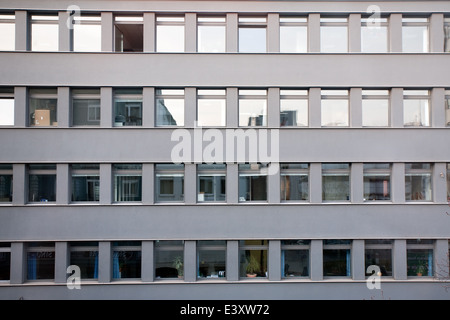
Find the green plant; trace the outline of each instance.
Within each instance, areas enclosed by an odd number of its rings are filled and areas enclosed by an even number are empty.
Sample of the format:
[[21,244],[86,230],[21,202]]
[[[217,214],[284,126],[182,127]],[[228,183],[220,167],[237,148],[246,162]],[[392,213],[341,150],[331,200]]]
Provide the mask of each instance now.
[[181,256],[177,256],[173,261],[173,266],[178,272],[178,276],[182,277],[183,275],[183,257]]
[[427,266],[423,263],[418,265],[416,270],[417,274],[424,274],[427,270]]
[[258,261],[252,256],[249,257],[251,258],[247,259],[247,263],[246,270],[247,274],[254,274],[260,271],[260,265]]

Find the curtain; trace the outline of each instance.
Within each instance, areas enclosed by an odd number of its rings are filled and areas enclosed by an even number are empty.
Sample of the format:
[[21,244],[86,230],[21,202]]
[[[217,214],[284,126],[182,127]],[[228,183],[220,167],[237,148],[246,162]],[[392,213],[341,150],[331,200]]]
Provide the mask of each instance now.
[[95,257],[94,272],[94,279],[98,279],[98,253],[97,251]]
[[30,253],[28,254],[27,265],[27,279],[30,280],[36,280],[37,274],[37,268],[36,253]]
[[120,279],[119,261],[119,254],[118,252],[114,252],[113,255],[113,278],[116,279]]
[[346,276],[350,277],[351,275],[351,252],[352,251],[348,250],[346,252]]

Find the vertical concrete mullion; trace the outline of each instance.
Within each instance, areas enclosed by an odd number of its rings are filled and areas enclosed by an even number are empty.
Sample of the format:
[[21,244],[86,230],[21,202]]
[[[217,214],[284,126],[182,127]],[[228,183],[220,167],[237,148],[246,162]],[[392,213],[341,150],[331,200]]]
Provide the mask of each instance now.
[[348,40],[349,38],[349,52],[361,52],[361,14],[359,14],[353,13],[349,15],[349,20],[348,31],[349,35]]
[[155,125],[155,88],[153,87],[144,87],[143,90],[143,116],[142,114],[143,121],[142,126],[145,128],[153,128]]
[[73,27],[71,28],[68,27],[68,21],[70,18],[70,13],[66,11],[61,11],[58,13],[59,21],[59,29],[58,27],[59,33],[59,41],[58,43],[60,52],[69,52],[73,50]]
[[364,280],[365,278],[365,253],[364,240],[353,240],[352,242],[351,255],[351,264],[352,279],[355,280]]
[[196,245],[196,241],[194,241],[188,240],[190,241],[185,241],[184,246],[184,281],[189,282],[195,282],[197,277],[197,258]]
[[392,13],[394,14],[390,14],[389,21],[389,44],[390,52],[402,52],[402,14],[400,13]]
[[142,167],[142,203],[145,205],[149,205],[154,204],[154,176],[155,178],[154,171],[154,164],[152,163],[144,163]]
[[31,28],[29,20],[29,15],[27,11],[15,11],[15,51],[26,51],[31,49]]
[[185,88],[185,111],[184,117],[185,115],[184,126],[187,128],[194,128],[197,117],[197,95],[196,88]]
[[112,165],[110,164],[100,164],[100,199],[99,203],[103,205],[107,205],[112,203],[112,194],[113,194],[112,190],[113,186],[112,169]]
[[195,204],[197,199],[197,183],[196,164],[190,164],[186,163],[185,166],[185,177],[184,181],[185,185],[184,189],[185,195],[185,203],[188,204]]
[[268,104],[267,102],[268,108],[267,116],[268,118],[267,123],[269,128],[278,128],[280,125],[280,88],[269,88],[268,91],[268,98],[267,96]]
[[237,240],[228,240],[227,242],[226,261],[226,277],[227,281],[238,281],[239,279],[239,241]]
[[141,245],[142,255],[142,266],[141,268],[142,272],[141,277],[143,282],[153,282],[155,277],[154,272],[154,241],[142,241],[142,247]]
[[363,168],[363,163],[352,163],[351,166],[351,172],[350,176],[351,182],[350,186],[351,198],[351,202],[354,203],[362,203],[364,202],[363,197],[364,197]]
[[397,128],[401,128],[404,127],[403,118],[403,88],[393,88],[391,89],[390,98],[390,107],[391,127]]
[[268,276],[270,281],[280,281],[281,279],[281,241],[279,240],[270,240],[269,242],[268,259]]
[[279,14],[277,13],[268,13],[267,20],[267,52],[271,53],[275,53],[280,52],[280,33]]
[[405,203],[405,164],[403,163],[393,163],[392,165],[391,182],[392,182],[391,187],[391,198],[393,203]]
[[311,163],[310,166],[309,173],[310,191],[309,189],[310,201],[312,203],[321,203],[322,201],[322,164],[320,163]]
[[350,94],[349,109],[350,107],[349,113],[350,111],[350,126],[356,128],[361,128],[362,126],[362,88],[351,88],[349,94]]
[[239,52],[238,51],[238,14],[236,13],[227,13],[226,18],[226,52],[233,53]]
[[226,91],[226,120],[227,128],[234,128],[238,127],[239,111],[238,92],[238,88],[227,88]]
[[447,163],[434,163],[433,174],[432,179],[433,201],[439,203],[447,203],[447,183],[446,179]]
[[324,280],[323,279],[323,240],[311,240],[310,255],[310,274],[311,280],[316,281]]
[[112,276],[112,246],[111,242],[107,241],[99,241],[98,266],[98,279],[99,283],[107,283],[111,282]]
[[70,262],[70,255],[69,246],[68,242],[63,242],[59,241],[55,243],[55,283],[66,283],[69,275],[67,273],[67,268]]
[[239,189],[238,191],[239,183],[238,168],[238,164],[230,163],[227,164],[226,181],[226,199],[227,203],[231,204],[235,204],[239,202],[238,199],[238,195]]
[[192,53],[197,51],[197,14],[195,13],[186,13],[185,16],[185,52],[192,52]]
[[406,240],[402,239],[394,240],[393,253],[393,275],[395,280],[407,280],[407,251]]
[[21,284],[25,282],[27,277],[26,270],[27,261],[26,260],[26,247],[25,243],[21,242],[12,242],[11,245],[11,257],[10,280],[10,284]]
[[447,239],[439,239],[435,241],[434,252],[434,264],[433,268],[434,272],[434,276],[439,280],[449,280],[449,243]]
[[101,31],[102,37],[101,35],[102,42],[101,49],[102,47],[102,52],[113,52],[114,50],[114,17],[112,12],[102,12],[101,15]]
[[144,52],[155,52],[156,46],[156,17],[154,12],[144,12],[143,16],[144,22]]
[[70,178],[69,165],[67,164],[58,163],[56,171],[57,171],[56,176],[57,193],[56,194],[56,203],[59,204],[69,204],[70,200],[71,179]]
[[13,186],[13,205],[23,205],[27,203],[27,199],[28,197],[27,192],[28,188],[27,177],[26,164],[13,164],[13,177],[14,181]]
[[281,186],[280,175],[280,165],[281,164],[273,162],[269,164],[269,170],[268,179],[267,183],[268,187],[268,202],[270,203],[274,203],[279,204],[281,200],[280,199],[280,190]]
[[320,128],[321,126],[321,88],[310,88],[309,91],[309,127],[314,128]]
[[432,13],[430,20],[430,27],[429,31],[430,35],[430,52],[435,52],[440,53],[444,52],[444,43],[443,39],[445,39],[444,28],[444,13]]
[[101,101],[101,127],[104,128],[111,128],[113,123],[113,89],[110,87],[103,87],[100,89]]
[[58,127],[62,128],[66,128],[70,127],[71,123],[71,104],[70,87],[58,87],[57,92],[57,115]]
[[431,127],[442,128],[446,127],[446,121],[445,98],[445,88],[432,88],[431,91]]
[[321,48],[320,47],[320,14],[318,13],[310,13],[308,16],[308,52],[320,52]]
[[26,87],[15,87],[14,90],[14,126],[22,128],[28,126],[28,91]]

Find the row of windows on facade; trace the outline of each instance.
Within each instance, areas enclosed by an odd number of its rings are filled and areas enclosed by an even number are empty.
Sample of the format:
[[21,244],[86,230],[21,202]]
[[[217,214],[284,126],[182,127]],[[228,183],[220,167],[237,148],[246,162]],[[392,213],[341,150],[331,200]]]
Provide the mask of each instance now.
[[[197,89],[196,108],[196,120],[198,126],[215,127],[225,127],[227,119],[227,89]],[[28,126],[57,126],[58,88],[29,88],[28,93]],[[280,89],[279,100],[280,127],[307,127],[309,123],[309,89]],[[125,89],[113,89],[113,114],[115,127],[130,126],[143,126],[143,88]],[[238,118],[239,126],[246,127],[267,126],[268,110],[268,89],[238,89]],[[155,126],[185,126],[185,89],[155,89]],[[92,89],[71,89],[71,126],[100,126],[101,116],[100,88]],[[387,127],[391,126],[390,115],[392,110],[390,90],[369,90],[363,89],[361,99],[361,118],[363,127]],[[333,90],[321,89],[321,126],[326,127],[348,127],[350,123],[350,90]],[[431,125],[431,102],[429,90],[421,90],[403,89],[403,125],[425,127]],[[14,125],[15,103],[14,88],[0,88],[0,126]],[[446,90],[443,104],[446,114],[445,124],[450,125],[450,90]]]
[[[308,164],[293,163],[289,164],[280,164],[280,201],[310,201],[310,173]],[[184,164],[155,164],[155,202],[184,202]],[[197,202],[226,202],[226,164],[202,164],[197,166]],[[100,175],[99,164],[71,164],[71,202],[98,202],[100,198]],[[267,201],[268,179],[267,165],[257,164],[240,164],[238,172],[238,193],[240,202]],[[52,202],[56,201],[57,184],[56,173],[56,165],[46,164],[29,164],[28,169],[28,202],[33,203]],[[142,164],[114,164],[113,169],[114,202],[131,202],[142,201]],[[339,164],[322,164],[322,201],[351,201],[350,163]],[[405,201],[433,201],[432,183],[433,167],[432,163],[406,163],[404,176],[405,194]],[[392,163],[370,163],[363,166],[363,191],[365,201],[391,201],[391,175]],[[11,165],[0,165],[0,203],[11,203],[13,199],[13,171]],[[447,164],[447,197],[450,202],[450,164]],[[443,179],[446,174],[441,173]]]
[[[407,276],[416,277],[432,277],[447,274],[449,267],[447,255],[436,267],[434,253],[434,240],[422,239],[418,240],[407,240],[406,253]],[[215,240],[196,241],[196,274],[198,279],[227,279],[227,241]],[[112,280],[129,279],[140,279],[143,266],[142,243],[138,241],[119,241],[111,243]],[[154,241],[154,256],[153,261],[154,279],[184,279],[184,241],[168,241]],[[281,277],[285,279],[300,278],[311,278],[311,240],[281,240]],[[240,279],[257,278],[268,278],[270,257],[268,253],[268,240],[239,240],[239,275]],[[55,275],[55,242],[34,242],[26,244],[26,280],[55,280]],[[352,240],[323,240],[323,277],[352,277]],[[82,280],[99,280],[99,242],[69,242],[69,264],[80,267]],[[366,277],[371,276],[373,271],[368,270],[368,266],[378,266],[383,277],[393,277],[394,273],[393,240],[364,240],[364,256]],[[0,243],[0,281],[10,281],[11,263],[11,243]]]
[[[144,52],[144,15],[123,15],[117,14],[114,18],[114,51],[119,52]],[[197,52],[226,52],[227,38],[227,16],[197,16]],[[185,15],[157,15],[156,20],[156,52],[185,52]],[[267,52],[267,35],[268,20],[267,16],[238,16],[238,52],[261,53]],[[301,53],[308,52],[308,16],[279,16],[279,51],[285,53]],[[32,51],[58,51],[59,27],[59,14],[31,14],[29,19],[31,24],[31,34],[30,47]],[[320,18],[320,52],[331,53],[349,52],[349,17],[327,17]],[[102,36],[101,15],[82,15],[72,20],[73,34],[73,50],[81,52],[100,52]],[[389,52],[389,18],[362,17],[361,22],[361,52],[371,52],[378,53]],[[429,14],[421,17],[402,17],[402,52],[429,52]],[[0,37],[5,40],[0,42],[0,50],[15,51],[15,14],[0,14]],[[450,52],[450,17],[443,24],[445,52]]]

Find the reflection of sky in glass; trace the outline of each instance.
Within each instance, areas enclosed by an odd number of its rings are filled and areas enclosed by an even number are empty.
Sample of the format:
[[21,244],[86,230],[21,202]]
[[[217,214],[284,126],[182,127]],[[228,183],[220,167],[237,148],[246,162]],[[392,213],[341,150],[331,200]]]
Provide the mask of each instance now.
[[404,107],[404,125],[413,126],[429,126],[429,105],[428,100],[422,99],[406,99],[403,101]]
[[382,53],[388,51],[388,31],[387,27],[381,26],[376,28],[374,27],[361,27],[361,48],[362,52],[367,52]]
[[14,99],[0,99],[0,125],[14,125]]
[[280,26],[280,52],[307,52],[307,27],[303,26]]
[[89,52],[101,52],[101,25],[92,25],[74,24],[74,51]]
[[321,26],[320,30],[321,52],[330,52],[335,53],[348,52],[348,34],[346,26]]
[[[286,99],[280,101],[280,126],[308,126],[308,100],[304,99]],[[289,119],[290,115],[292,115],[293,119]]]
[[403,48],[403,52],[428,52],[428,28],[425,26],[403,26],[402,30]]
[[157,28],[157,52],[185,52],[185,35],[184,26],[159,25]]
[[58,40],[59,36],[58,29],[58,24],[32,24],[32,51],[58,51]]
[[225,26],[198,26],[198,52],[225,52],[226,30]]
[[267,103],[266,100],[258,99],[241,99],[239,102],[239,126],[251,126],[251,119],[260,118],[262,122],[258,125],[266,126]]
[[0,51],[14,51],[15,49],[15,27],[14,23],[0,23]]
[[[170,114],[174,119],[176,121],[176,125],[179,126],[184,126],[184,99],[169,99],[165,98],[167,99],[158,99],[157,102],[158,106],[157,111],[157,118],[159,119],[160,113],[161,115],[162,110],[159,105],[164,105],[167,109]],[[167,125],[167,123],[158,123],[158,125]]]
[[198,126],[225,126],[226,116],[226,101],[219,99],[199,99],[197,108],[198,120]]
[[362,126],[389,126],[389,100],[377,99],[363,99],[362,104]]
[[266,28],[239,28],[239,52],[258,53],[266,53]]
[[328,99],[326,100],[322,100],[321,105],[321,115],[322,119],[321,122],[322,126],[348,126],[349,122],[349,115],[348,100],[338,100]]

